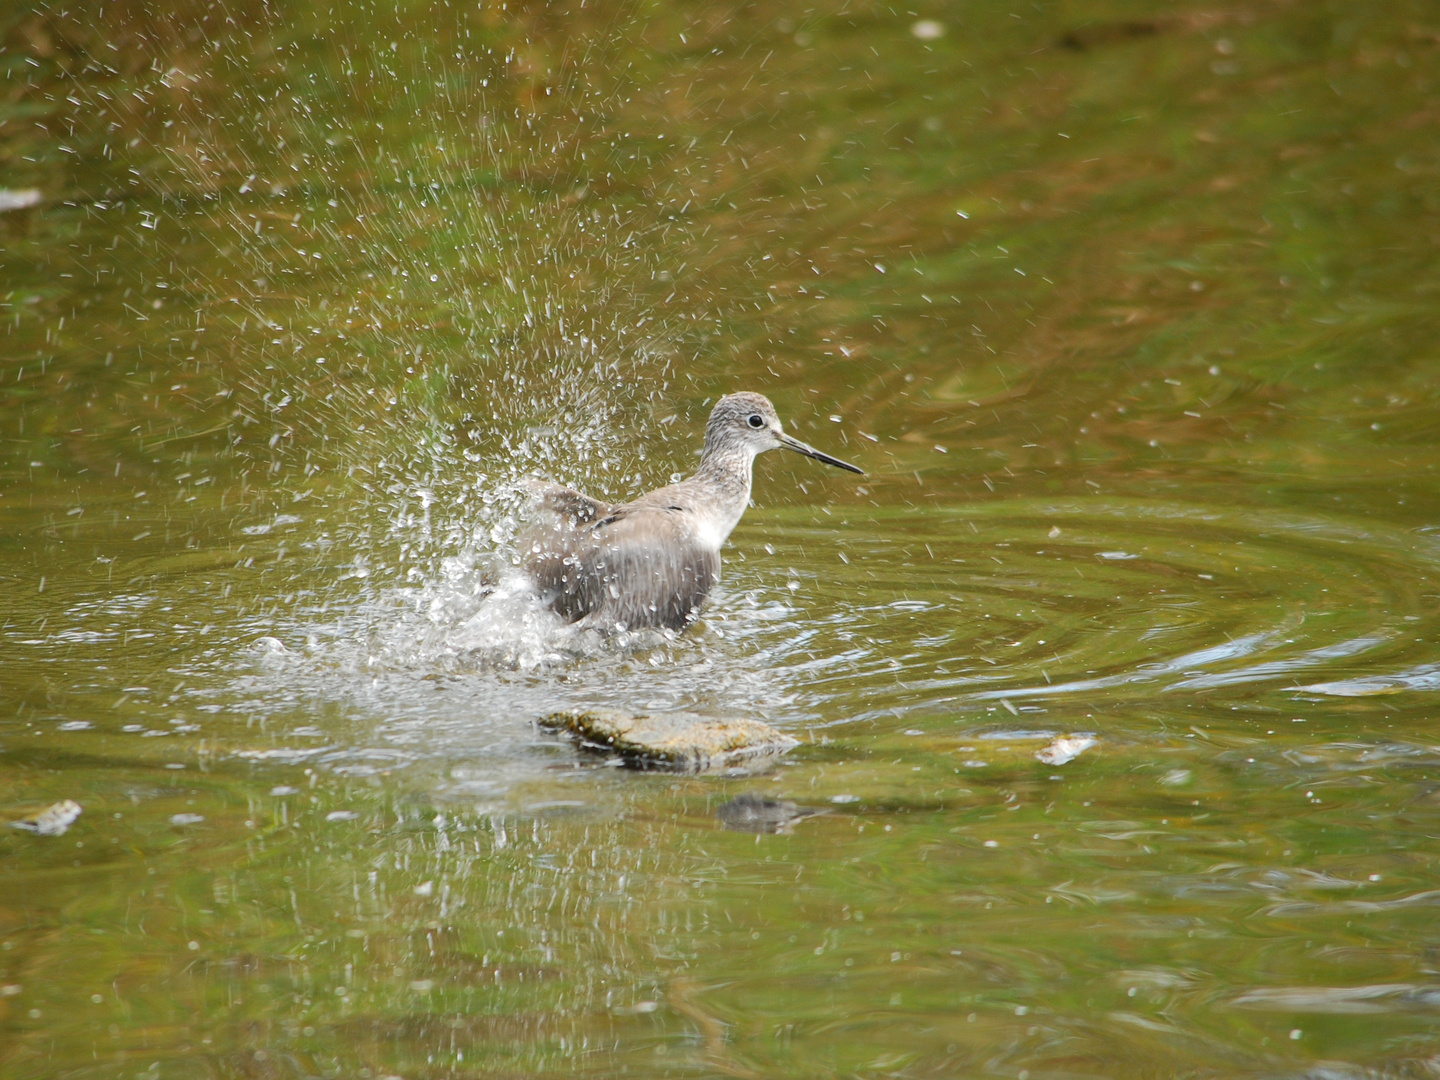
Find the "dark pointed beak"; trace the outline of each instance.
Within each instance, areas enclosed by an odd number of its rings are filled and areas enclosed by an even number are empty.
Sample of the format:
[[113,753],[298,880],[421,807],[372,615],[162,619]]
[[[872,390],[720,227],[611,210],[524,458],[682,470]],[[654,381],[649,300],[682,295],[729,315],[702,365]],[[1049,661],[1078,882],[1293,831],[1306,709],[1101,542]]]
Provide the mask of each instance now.
[[857,474],[864,475],[863,470],[853,465],[826,454],[783,432],[778,432],[777,435],[783,447],[829,465],[843,469]]

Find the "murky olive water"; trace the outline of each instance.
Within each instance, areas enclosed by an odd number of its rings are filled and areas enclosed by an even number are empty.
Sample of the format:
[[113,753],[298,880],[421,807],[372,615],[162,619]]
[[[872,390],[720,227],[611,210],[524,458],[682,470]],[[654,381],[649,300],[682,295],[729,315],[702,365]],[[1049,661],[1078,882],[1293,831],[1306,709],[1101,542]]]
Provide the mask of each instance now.
[[[83,4],[1,14],[0,186],[20,207],[0,212],[0,801],[10,821],[67,798],[84,806],[68,833],[0,835],[0,1073],[7,1077],[410,1077],[529,1074],[795,1076],[1433,1076],[1440,1072],[1436,843],[1440,830],[1436,361],[1440,338],[1440,10],[1431,3],[1036,4],[647,7],[587,2],[438,7]],[[801,437],[864,466],[863,479],[768,455],[705,620],[679,639],[624,640],[569,652],[516,624],[479,627],[481,581],[504,569],[523,477],[540,473],[619,500],[689,470],[710,400],[736,388],[764,391]],[[802,745],[759,775],[697,777],[627,771],[536,726],[554,707],[591,704],[763,715]],[[1064,764],[1036,758],[1061,734],[1094,738]],[[742,793],[796,805],[720,815]]]

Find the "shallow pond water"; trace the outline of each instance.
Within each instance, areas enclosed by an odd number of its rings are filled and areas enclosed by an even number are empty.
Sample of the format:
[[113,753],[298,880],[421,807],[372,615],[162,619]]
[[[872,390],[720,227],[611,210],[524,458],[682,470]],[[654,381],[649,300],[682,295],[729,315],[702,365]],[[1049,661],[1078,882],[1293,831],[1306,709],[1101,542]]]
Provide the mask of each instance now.
[[[0,1075],[7,1077],[890,1076],[1433,1076],[1440,1072],[1440,731],[1436,727],[1440,305],[1440,10],[1430,3],[1035,4],[641,5],[587,1],[472,5],[46,5],[0,15],[0,343],[0,807],[13,822],[67,798],[84,808],[66,832],[0,834]],[[526,475],[546,475],[619,500],[690,470],[710,401],[737,388],[764,391],[800,437],[866,468],[864,478],[769,454],[704,620],[679,638],[574,639],[486,606],[481,596],[508,569]],[[749,775],[685,776],[627,770],[538,726],[550,710],[590,705],[759,715],[801,741],[781,762]]]

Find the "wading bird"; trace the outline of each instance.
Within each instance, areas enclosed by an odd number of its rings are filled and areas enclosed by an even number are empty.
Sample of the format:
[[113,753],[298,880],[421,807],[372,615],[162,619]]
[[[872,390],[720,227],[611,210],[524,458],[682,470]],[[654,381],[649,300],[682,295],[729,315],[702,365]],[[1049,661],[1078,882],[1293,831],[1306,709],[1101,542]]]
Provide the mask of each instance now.
[[537,484],[532,489],[551,520],[521,540],[522,561],[547,604],[567,621],[604,631],[659,627],[680,631],[694,621],[707,594],[721,574],[720,549],[742,516],[750,498],[754,457],[781,447],[863,476],[863,470],[826,454],[785,433],[771,402],[761,394],[745,392],[722,397],[708,419],[700,465],[693,476],[620,505],[608,504],[559,485]]

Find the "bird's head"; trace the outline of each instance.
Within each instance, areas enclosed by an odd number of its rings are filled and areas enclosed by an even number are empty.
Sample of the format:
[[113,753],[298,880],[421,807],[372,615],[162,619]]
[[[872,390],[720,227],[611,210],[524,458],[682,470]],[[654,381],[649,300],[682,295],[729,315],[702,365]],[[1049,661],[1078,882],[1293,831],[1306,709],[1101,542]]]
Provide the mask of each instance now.
[[779,448],[791,450],[827,464],[863,475],[863,470],[820,451],[784,432],[781,422],[771,402],[760,393],[742,392],[722,397],[713,408],[706,428],[705,453],[739,448],[753,457],[766,451]]

